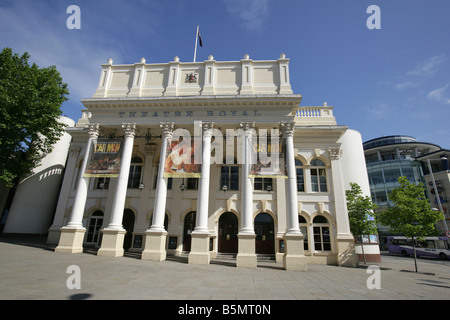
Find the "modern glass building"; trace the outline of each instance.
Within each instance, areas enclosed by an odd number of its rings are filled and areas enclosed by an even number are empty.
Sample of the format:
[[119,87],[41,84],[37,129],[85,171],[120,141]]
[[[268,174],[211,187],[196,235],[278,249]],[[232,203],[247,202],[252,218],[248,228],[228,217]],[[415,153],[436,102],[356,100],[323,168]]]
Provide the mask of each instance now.
[[[368,141],[363,144],[371,193],[373,201],[378,205],[380,210],[387,209],[391,204],[388,198],[388,194],[395,188],[399,186],[397,179],[401,176],[406,176],[410,182],[415,183],[421,182],[425,184],[424,175],[422,168],[422,163],[416,159],[421,156],[435,152],[441,149],[438,145],[430,143],[419,142],[414,137],[399,135],[376,138]],[[381,248],[383,249],[386,236],[390,235],[388,227],[378,226]]]

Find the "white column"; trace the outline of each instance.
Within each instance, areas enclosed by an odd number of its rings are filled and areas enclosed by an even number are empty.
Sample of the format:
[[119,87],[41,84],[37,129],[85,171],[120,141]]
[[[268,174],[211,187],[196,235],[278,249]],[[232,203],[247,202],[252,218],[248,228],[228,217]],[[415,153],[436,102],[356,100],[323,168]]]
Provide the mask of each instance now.
[[152,225],[145,233],[144,249],[140,258],[144,260],[162,261],[166,259],[166,240],[167,232],[164,228],[164,222],[166,202],[167,192],[167,178],[164,178],[164,168],[168,143],[173,134],[174,122],[170,122],[166,123],[159,123],[162,131],[162,138],[161,151],[158,171],[156,192],[154,205]]
[[[329,148],[328,151],[331,164],[331,186],[333,194],[336,219],[336,229],[337,233],[336,237],[337,251],[337,261],[338,265],[343,266],[356,267],[358,263],[358,258],[355,251],[355,247],[354,238],[350,230],[348,215],[344,182],[341,171],[340,154],[340,148]],[[327,170],[327,175],[329,174],[329,170]]]
[[126,197],[128,180],[132,154],[135,133],[136,125],[133,123],[127,123],[122,125],[124,132],[124,141],[122,147],[122,153],[121,164],[113,199],[109,225],[101,231],[102,235],[101,248],[98,250],[97,255],[102,256],[109,256],[116,257],[123,256],[123,242],[126,231],[122,225],[122,221]]
[[209,243],[210,233],[208,227],[209,192],[210,178],[211,148],[211,143],[213,122],[202,122],[202,154],[201,177],[199,183],[197,208],[196,219],[196,225],[195,229],[191,234],[192,238],[191,247],[191,251],[189,255],[189,263],[194,264],[209,264],[210,260],[209,249]]
[[63,225],[64,215],[66,209],[73,180],[73,174],[76,170],[76,165],[78,157],[81,151],[81,147],[73,146],[69,148],[69,154],[65,170],[63,182],[60,192],[54,219],[52,225],[49,229],[49,235],[48,233],[47,243],[52,244],[57,244],[59,240],[60,234],[60,230]]
[[78,228],[82,227],[82,220],[85,208],[89,183],[90,178],[84,177],[84,173],[88,162],[90,158],[91,151],[98,137],[98,132],[99,126],[98,124],[88,125],[88,134],[89,136],[84,157],[79,172],[76,195],[75,196],[74,203],[71,215],[68,223],[66,227]]
[[129,174],[132,155],[135,133],[136,125],[133,123],[122,124],[122,128],[124,129],[124,140],[122,148],[122,153],[121,164],[115,192],[114,197],[110,221],[107,230],[123,230],[122,224],[123,214],[125,204]]
[[88,133],[89,137],[87,142],[86,151],[79,171],[79,175],[77,185],[77,189],[72,210],[69,221],[65,227],[61,228],[61,233],[58,246],[55,248],[55,252],[61,252],[78,253],[83,251],[83,247],[82,247],[84,236],[86,230],[83,226],[82,223],[86,202],[89,182],[89,178],[83,176],[91,154],[92,147],[95,143],[99,133],[99,124],[90,124],[88,127]]
[[207,221],[208,217],[209,197],[210,166],[211,160],[211,147],[212,129],[214,124],[211,122],[202,122],[203,129],[202,146],[202,154],[201,177],[199,183],[197,211],[196,218],[197,216],[196,227],[193,232],[202,233],[209,232]]
[[167,178],[164,178],[164,168],[167,150],[168,142],[172,138],[174,125],[173,123],[161,123],[160,125],[162,132],[162,140],[160,158],[158,170],[156,191],[153,215],[153,219],[152,224],[150,230],[155,231],[165,231],[164,226],[164,221],[166,204],[167,192]]
[[255,268],[257,265],[257,258],[255,252],[255,234],[253,224],[253,192],[252,179],[249,177],[251,165],[251,155],[253,151],[252,146],[252,141],[254,134],[254,123],[250,122],[242,122],[240,125],[244,131],[242,145],[242,172],[241,176],[242,180],[241,201],[241,227],[238,234],[238,254],[236,258],[237,267],[246,267]]
[[244,132],[242,147],[242,182],[241,200],[242,221],[241,228],[239,233],[244,234],[254,234],[253,219],[253,189],[252,180],[249,176],[250,174],[251,164],[252,142],[254,130],[254,123],[246,122],[240,124]]
[[301,232],[299,228],[298,217],[297,189],[294,148],[293,138],[294,132],[294,122],[287,122],[281,124],[283,131],[283,135],[285,139],[286,160],[287,180],[286,196],[287,198],[287,215],[286,219],[287,223],[286,234],[293,235],[301,235]]
[[304,237],[299,228],[298,217],[297,188],[296,180],[295,159],[293,137],[295,129],[295,123],[291,121],[280,123],[282,129],[285,142],[286,154],[286,168],[288,177],[286,183],[286,232],[284,236],[285,250],[283,261],[283,267],[287,270],[295,270],[306,271],[307,267],[306,260],[304,253]]

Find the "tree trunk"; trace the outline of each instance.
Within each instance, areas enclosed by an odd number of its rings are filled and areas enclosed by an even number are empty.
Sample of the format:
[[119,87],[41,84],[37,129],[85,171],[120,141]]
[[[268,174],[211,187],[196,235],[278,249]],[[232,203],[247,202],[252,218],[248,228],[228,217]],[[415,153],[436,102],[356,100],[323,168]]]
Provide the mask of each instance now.
[[415,269],[416,274],[418,271],[417,263],[417,259],[415,247],[415,243],[414,236],[412,237],[413,253],[414,257]]
[[361,246],[363,257],[364,264],[366,264],[366,261],[364,249],[363,239],[361,237],[362,242],[361,240]]

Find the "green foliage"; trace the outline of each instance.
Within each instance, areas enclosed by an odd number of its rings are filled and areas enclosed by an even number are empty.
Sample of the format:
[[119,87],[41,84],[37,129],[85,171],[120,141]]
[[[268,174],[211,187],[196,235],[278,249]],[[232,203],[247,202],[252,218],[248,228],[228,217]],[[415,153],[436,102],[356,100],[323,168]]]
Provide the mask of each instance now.
[[354,183],[350,183],[351,189],[346,191],[347,206],[348,210],[349,220],[351,232],[355,235],[364,235],[373,234],[377,232],[376,226],[376,222],[374,218],[374,211],[377,207],[377,205],[373,203],[369,196],[363,196],[361,188],[358,184]]
[[401,233],[410,238],[416,237],[420,238],[435,234],[435,227],[436,222],[443,219],[443,215],[440,211],[431,210],[429,202],[425,195],[425,190],[423,184],[413,184],[405,177],[399,177],[398,180],[400,187],[393,189],[388,198],[394,203],[394,206],[389,208],[383,212],[377,213],[377,218],[380,223],[391,228],[393,232]]
[[35,64],[30,65],[27,60],[31,57],[25,52],[20,58],[18,54],[14,54],[10,48],[4,48],[0,54],[0,182],[8,186],[12,186],[15,179],[22,178],[31,172],[44,156],[51,151],[52,146],[63,133],[64,127],[58,120],[62,113],[61,108],[62,103],[67,100],[66,95],[68,95],[67,84],[63,82],[55,66],[40,68]]

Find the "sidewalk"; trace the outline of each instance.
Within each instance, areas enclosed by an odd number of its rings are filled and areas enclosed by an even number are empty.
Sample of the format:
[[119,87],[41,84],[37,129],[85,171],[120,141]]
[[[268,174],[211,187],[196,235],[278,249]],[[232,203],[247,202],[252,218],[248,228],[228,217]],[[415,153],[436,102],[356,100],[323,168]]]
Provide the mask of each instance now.
[[[25,299],[30,300],[104,299],[127,300],[155,299],[162,300],[290,300],[306,299],[311,300],[325,299],[340,300],[390,300],[403,299],[426,300],[450,300],[450,261],[418,259],[419,273],[414,273],[414,259],[383,255],[381,263],[377,265],[380,269],[380,289],[368,289],[367,281],[374,273],[365,266],[354,268],[320,265],[308,265],[308,271],[304,272],[283,270],[281,265],[274,262],[263,262],[256,269],[236,268],[233,261],[212,261],[210,265],[190,265],[185,258],[169,256],[166,261],[160,262],[140,260],[140,254],[127,254],[123,257],[115,258],[97,256],[93,253],[69,254],[56,253],[44,243],[44,239],[34,241],[0,237],[0,299],[5,300]],[[81,289],[68,289],[67,282],[72,273],[67,273],[68,267],[72,265],[79,266]]]

